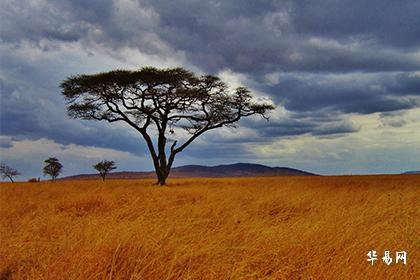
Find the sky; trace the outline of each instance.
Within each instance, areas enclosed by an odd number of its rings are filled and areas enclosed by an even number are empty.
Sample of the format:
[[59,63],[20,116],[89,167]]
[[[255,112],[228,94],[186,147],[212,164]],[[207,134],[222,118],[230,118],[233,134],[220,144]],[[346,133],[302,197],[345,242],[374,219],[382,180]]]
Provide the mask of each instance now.
[[269,99],[277,105],[268,122],[258,117],[241,120],[236,129],[226,128],[206,133],[178,156],[174,165],[196,164],[211,165],[241,162],[261,163],[271,166],[286,166],[322,174],[359,174],[396,173],[420,169],[420,1],[412,0],[335,0],[267,1],[240,0],[235,1],[85,0],[0,0],[0,161],[22,172],[19,180],[42,176],[43,161],[53,155],[64,164],[63,176],[81,173],[93,173],[92,164],[104,159],[115,160],[119,170],[153,170],[144,141],[136,132],[123,124],[76,120],[67,117],[65,102],[58,84],[72,74],[90,74],[117,69],[138,69],[145,66],[166,67],[183,67],[196,73],[217,75],[232,87],[247,86],[255,96]]

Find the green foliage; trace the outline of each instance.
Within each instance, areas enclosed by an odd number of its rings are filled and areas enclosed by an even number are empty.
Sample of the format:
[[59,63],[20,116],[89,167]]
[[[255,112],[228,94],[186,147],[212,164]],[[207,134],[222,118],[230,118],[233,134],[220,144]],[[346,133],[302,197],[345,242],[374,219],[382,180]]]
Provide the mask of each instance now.
[[98,171],[103,181],[105,181],[105,178],[107,174],[111,171],[116,169],[117,168],[115,165],[114,161],[103,160],[103,161],[96,163],[98,164],[93,165],[93,168]]
[[55,183],[56,179],[61,172],[63,167],[62,165],[57,158],[51,157],[44,161],[46,165],[44,166],[43,171],[44,175],[46,175],[51,176],[52,180],[53,183],[54,181]]

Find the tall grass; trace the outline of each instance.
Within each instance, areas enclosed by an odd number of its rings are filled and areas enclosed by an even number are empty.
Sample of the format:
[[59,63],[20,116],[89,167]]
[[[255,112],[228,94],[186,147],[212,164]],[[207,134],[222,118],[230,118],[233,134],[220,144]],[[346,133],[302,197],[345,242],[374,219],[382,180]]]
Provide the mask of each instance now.
[[[420,223],[419,216],[420,176],[397,176],[297,177],[222,179],[171,179],[167,187],[154,187],[150,180],[67,181],[36,183],[0,184],[0,279],[415,279],[419,275]],[[392,263],[389,267],[381,260],[384,250],[390,250],[394,259],[396,251],[408,251],[408,265]],[[373,249],[378,252],[378,261],[371,267],[366,254]]]

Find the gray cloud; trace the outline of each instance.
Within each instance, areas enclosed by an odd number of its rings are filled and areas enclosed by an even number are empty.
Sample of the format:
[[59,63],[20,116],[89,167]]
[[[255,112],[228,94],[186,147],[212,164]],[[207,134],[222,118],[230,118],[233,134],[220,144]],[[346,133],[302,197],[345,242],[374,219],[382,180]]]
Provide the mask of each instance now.
[[[65,105],[58,88],[59,81],[72,74],[108,70],[110,66],[93,67],[84,57],[88,53],[93,56],[103,55],[126,61],[118,66],[139,63],[130,56],[121,54],[128,49],[134,53],[161,59],[183,56],[188,60],[182,66],[192,66],[201,71],[215,74],[226,69],[245,75],[245,85],[270,97],[280,106],[288,110],[288,116],[266,122],[245,120],[240,124],[255,132],[242,138],[223,138],[211,133],[185,153],[187,157],[205,158],[209,155],[222,158],[253,157],[247,151],[246,144],[268,142],[280,137],[297,137],[301,135],[312,135],[316,137],[340,137],[346,134],[359,132],[360,126],[347,120],[349,114],[363,115],[379,113],[383,126],[396,127],[407,125],[404,116],[390,117],[394,113],[420,107],[420,35],[420,2],[412,0],[392,1],[331,0],[325,1],[269,1],[238,0],[226,1],[157,0],[53,1],[5,0],[0,11],[0,46],[1,134],[18,139],[33,139],[48,138],[62,144],[88,145],[126,151],[139,155],[146,153],[143,142],[127,129],[99,123],[70,120],[65,115]],[[11,142],[0,137],[0,147],[10,148]],[[63,53],[70,48],[78,49],[74,56]],[[268,81],[268,75],[278,76],[274,81]]]
[[420,46],[420,40],[419,36],[420,28],[420,19],[417,14],[420,9],[420,3],[416,1],[403,0],[398,2],[390,0],[375,0],[366,2],[361,0],[338,0],[318,1],[305,0],[301,1],[295,1],[292,14],[292,21],[296,31],[305,34],[314,34],[320,36],[338,38],[341,40],[345,40],[350,37],[360,37],[371,41],[375,46],[388,45],[397,48],[403,48],[412,49]]
[[406,119],[405,118],[405,112],[403,109],[402,111],[384,112],[380,114],[379,115],[382,126],[387,127],[391,127],[396,128],[401,127],[407,124],[408,123]]
[[[207,71],[215,72],[224,68],[246,73],[265,73],[275,71],[344,72],[353,71],[402,71],[419,70],[420,62],[408,50],[416,50],[419,44],[420,22],[416,13],[420,5],[415,1],[379,1],[296,1],[212,1],[200,2],[184,0],[168,1],[155,1],[141,0],[135,1],[48,1],[45,6],[31,1],[6,2],[1,13],[1,36],[3,42],[20,42],[25,40],[40,44],[41,40],[80,41],[86,44],[100,44],[110,48],[131,47],[152,54],[168,55],[168,47],[183,51],[192,62]],[[399,22],[395,21],[390,18],[398,18]]]
[[381,119],[381,121],[384,126],[395,127],[400,127],[404,126],[407,122],[405,120],[401,119]]
[[135,48],[144,52],[165,55],[165,44],[159,40],[159,36],[155,33],[158,16],[153,10],[142,7],[137,2],[127,1],[98,0],[90,1],[49,1],[43,2],[23,0],[21,1],[6,1],[0,12],[0,36],[2,42],[18,46],[25,42],[29,43],[42,49],[47,49],[57,42],[79,42],[84,44],[85,48],[93,51],[98,45],[106,48],[115,49],[127,47]]
[[420,75],[401,74],[397,76],[393,85],[389,86],[389,90],[393,93],[401,95],[416,96],[420,96]]
[[0,148],[9,148],[13,147],[13,145],[11,139],[12,138],[6,137],[0,137]]
[[343,121],[343,122],[328,124],[330,125],[321,126],[318,130],[313,133],[315,135],[330,135],[341,134],[358,132],[360,130],[360,126],[358,126],[353,123],[347,121]]
[[418,78],[410,77],[410,74],[405,74],[380,73],[366,77],[362,74],[356,74],[356,77],[352,78],[318,75],[307,75],[301,76],[297,74],[286,74],[280,75],[278,84],[272,85],[261,85],[259,90],[269,93],[278,102],[283,104],[286,109],[298,113],[295,117],[299,117],[300,114],[306,116],[312,112],[312,114],[318,114],[322,113],[324,117],[329,115],[331,116],[342,113],[352,113],[367,114],[379,112],[385,112],[415,108],[419,106],[420,100],[417,96],[420,94],[420,88],[417,88]]
[[[280,71],[338,72],[357,71],[395,71],[419,69],[420,62],[407,55],[407,49],[416,49],[418,45],[419,21],[414,11],[418,10],[418,2],[405,0],[403,6],[398,2],[379,3],[375,1],[367,3],[363,1],[267,1],[260,2],[250,1],[218,1],[198,2],[183,0],[176,1],[144,1],[160,15],[159,35],[176,48],[186,51],[190,59],[209,71],[216,71],[221,68],[229,68],[235,71],[250,73]],[[399,18],[402,22],[398,24],[389,18]]]
[[[2,90],[1,104],[2,108],[0,112],[1,130],[2,135],[12,136],[17,139],[27,139],[36,140],[42,138],[46,138],[51,139],[61,144],[72,144],[93,146],[131,152],[138,155],[144,154],[146,150],[141,139],[130,134],[127,129],[113,127],[104,123],[86,122],[82,122],[71,120],[66,117],[64,100],[57,101],[56,98],[47,98],[51,95],[43,96],[41,89],[35,88],[29,88],[22,85],[10,83],[0,78],[0,86]],[[58,94],[58,88],[52,93],[51,97]],[[29,95],[27,91],[31,91]]]
[[360,127],[346,120],[334,118],[330,119],[327,118],[321,122],[315,118],[306,118],[302,119],[296,118],[284,118],[280,120],[272,120],[266,124],[256,123],[248,123],[248,126],[253,127],[258,131],[260,136],[263,139],[258,139],[258,142],[263,142],[265,138],[271,139],[277,137],[284,137],[304,135],[305,134],[317,136],[332,135],[340,135],[342,134],[358,132]]

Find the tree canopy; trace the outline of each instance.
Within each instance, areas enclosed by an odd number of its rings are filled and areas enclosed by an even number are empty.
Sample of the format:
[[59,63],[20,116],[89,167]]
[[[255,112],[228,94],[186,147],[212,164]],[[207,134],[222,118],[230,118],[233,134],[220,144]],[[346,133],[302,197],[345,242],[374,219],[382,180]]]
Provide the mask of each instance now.
[[226,84],[217,77],[209,75],[198,76],[191,72],[181,68],[165,69],[159,69],[151,67],[146,67],[137,71],[119,70],[89,75],[77,75],[69,77],[61,83],[62,92],[67,102],[68,113],[70,117],[90,120],[107,121],[111,123],[120,121],[126,123],[140,133],[146,142],[155,168],[159,184],[164,185],[176,155],[181,152],[198,137],[207,131],[226,126],[234,127],[241,118],[253,115],[259,115],[268,120],[266,113],[274,108],[272,104],[265,102],[257,102],[253,100],[250,91],[244,87],[239,87],[231,91]]
[[63,165],[62,167],[62,165],[57,158],[51,157],[44,161],[46,165],[44,166],[43,171],[44,175],[46,175],[51,176],[52,180],[52,182],[55,182],[57,177],[61,173]]
[[113,161],[103,160],[103,161],[96,163],[98,164],[93,165],[93,168],[98,171],[103,181],[105,181],[105,178],[107,174],[111,171],[116,169],[115,162]]

